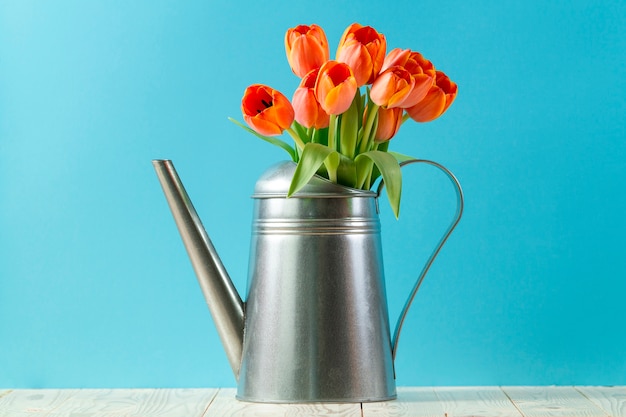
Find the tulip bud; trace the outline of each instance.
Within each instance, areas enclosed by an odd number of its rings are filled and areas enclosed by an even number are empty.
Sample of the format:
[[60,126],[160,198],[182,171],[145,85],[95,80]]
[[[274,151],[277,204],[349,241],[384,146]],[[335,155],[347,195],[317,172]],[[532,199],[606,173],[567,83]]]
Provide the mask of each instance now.
[[378,124],[374,139],[377,142],[383,142],[391,139],[398,131],[402,123],[403,115],[403,109],[399,108],[387,108],[387,109],[380,107],[378,110]]
[[336,56],[338,62],[343,62],[349,65],[353,71],[359,87],[366,84],[371,84],[379,73],[383,63],[386,51],[386,40],[384,36],[371,27],[354,23],[346,29],[340,41]]
[[292,104],[295,112],[295,119],[303,126],[308,128],[313,127],[317,129],[328,127],[329,123],[329,115],[325,112],[316,99],[314,89],[319,70],[318,68],[305,75],[295,92],[292,100]]
[[415,105],[406,109],[407,112],[412,119],[418,122],[427,122],[435,119],[445,112],[452,103],[456,97],[458,89],[457,85],[453,82],[441,71],[436,71],[436,77],[435,84],[429,90],[425,98]]
[[314,89],[317,100],[324,111],[330,115],[338,115],[346,111],[350,106],[357,91],[357,83],[351,69],[347,64],[334,61],[327,61],[320,69],[317,78]]
[[262,135],[271,136],[279,135],[286,129],[290,127],[294,119],[294,110],[290,102],[282,93],[267,86],[259,84],[255,84],[250,86],[245,90],[241,106],[243,117],[253,130]]
[[285,37],[285,46],[287,58],[293,72],[299,77],[303,77],[312,70],[321,67],[323,63],[329,60],[329,48],[327,39],[325,33],[319,26],[313,24],[309,26],[301,25],[287,30]]

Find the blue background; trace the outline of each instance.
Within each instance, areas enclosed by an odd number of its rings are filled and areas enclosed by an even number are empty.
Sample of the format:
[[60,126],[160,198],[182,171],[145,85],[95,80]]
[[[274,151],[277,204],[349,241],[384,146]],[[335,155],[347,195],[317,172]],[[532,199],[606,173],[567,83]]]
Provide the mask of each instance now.
[[[394,150],[443,163],[459,177],[466,195],[466,215],[435,263],[407,319],[397,359],[399,385],[626,384],[626,232],[624,181],[626,170],[626,7],[624,1],[380,1],[226,2],[204,1],[42,1],[12,0],[0,2],[0,387],[184,387],[231,386],[235,383],[150,162],[154,158],[172,158],[237,288],[245,289],[251,210],[251,190],[258,174],[286,155],[228,122],[228,115],[240,119],[239,102],[246,85],[261,82],[291,95],[298,82],[285,61],[283,39],[286,28],[318,22],[327,32],[333,55],[343,29],[353,22],[372,25],[387,36],[388,46],[418,49],[459,84],[459,96],[446,115],[429,124],[406,123],[391,145]],[[402,217],[397,223],[384,204],[382,218],[390,314],[394,320],[420,268],[454,212],[454,191],[445,177],[427,166],[406,168]]]

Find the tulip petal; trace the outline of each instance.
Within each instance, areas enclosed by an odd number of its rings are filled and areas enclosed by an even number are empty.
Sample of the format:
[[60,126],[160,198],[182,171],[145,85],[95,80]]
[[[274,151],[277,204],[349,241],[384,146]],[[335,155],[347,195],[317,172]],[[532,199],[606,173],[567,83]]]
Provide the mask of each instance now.
[[418,122],[428,122],[434,120],[442,114],[446,103],[446,97],[444,92],[437,86],[431,88],[429,92],[424,99],[414,106],[410,108],[406,109],[407,112],[412,119]]
[[338,115],[345,112],[350,106],[356,92],[356,88],[353,85],[342,83],[329,91],[322,107],[325,108],[326,112],[332,115]]
[[272,136],[281,135],[282,131],[277,124],[268,121],[262,118],[248,116],[244,114],[244,119],[254,130],[263,135]]
[[378,109],[378,124],[374,140],[377,142],[381,142],[389,140],[397,133],[402,123],[403,108],[390,108],[386,109],[382,107]]
[[405,99],[402,103],[401,107],[406,108],[411,107],[415,105],[425,98],[433,84],[433,79],[430,75],[424,74],[420,74],[418,75],[414,75],[412,76],[415,82],[413,88],[411,92]]

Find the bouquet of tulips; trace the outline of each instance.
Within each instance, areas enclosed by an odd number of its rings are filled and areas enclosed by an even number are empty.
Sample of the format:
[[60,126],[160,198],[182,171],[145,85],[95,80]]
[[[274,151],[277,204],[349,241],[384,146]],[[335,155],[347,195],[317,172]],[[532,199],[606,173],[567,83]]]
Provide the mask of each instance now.
[[[309,181],[313,175],[318,174],[336,183],[359,189],[369,190],[378,177],[382,176],[394,214],[398,217],[402,183],[400,163],[411,158],[388,150],[389,143],[404,122],[410,118],[418,122],[428,122],[442,115],[456,98],[457,85],[418,52],[396,48],[387,53],[385,36],[371,27],[354,23],[345,30],[339,43],[335,60],[331,60],[327,37],[318,25],[300,25],[286,31],[285,46],[288,61],[294,74],[302,79],[291,100],[278,91],[262,84],[251,85],[245,90],[241,107],[244,119],[250,128],[232,119],[236,123],[257,136],[287,151],[297,166],[288,195],[293,195]],[[286,131],[294,141],[295,147],[279,138]]]

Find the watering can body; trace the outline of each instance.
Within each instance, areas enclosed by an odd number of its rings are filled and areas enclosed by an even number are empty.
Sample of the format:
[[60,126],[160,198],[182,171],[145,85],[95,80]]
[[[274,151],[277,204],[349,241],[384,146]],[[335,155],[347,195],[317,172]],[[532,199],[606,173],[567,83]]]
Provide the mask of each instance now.
[[[219,258],[170,160],[157,160],[153,163],[169,204],[238,383],[237,399],[258,402],[358,402],[390,400],[396,397],[394,358],[401,318],[391,339],[387,307],[377,200],[378,193],[344,187],[316,176],[296,194],[286,199],[295,168],[292,162],[280,163],[267,170],[256,183],[253,197],[254,205],[246,302],[242,301]],[[404,309],[405,314],[431,262],[445,240],[446,236],[423,271]]]
[[317,178],[291,198],[285,198],[295,165],[287,163],[272,168],[255,184],[254,207],[242,358],[237,397],[245,400],[262,401],[269,399],[283,401],[378,401],[394,398],[396,394],[386,300],[379,224],[375,193],[345,188]]

